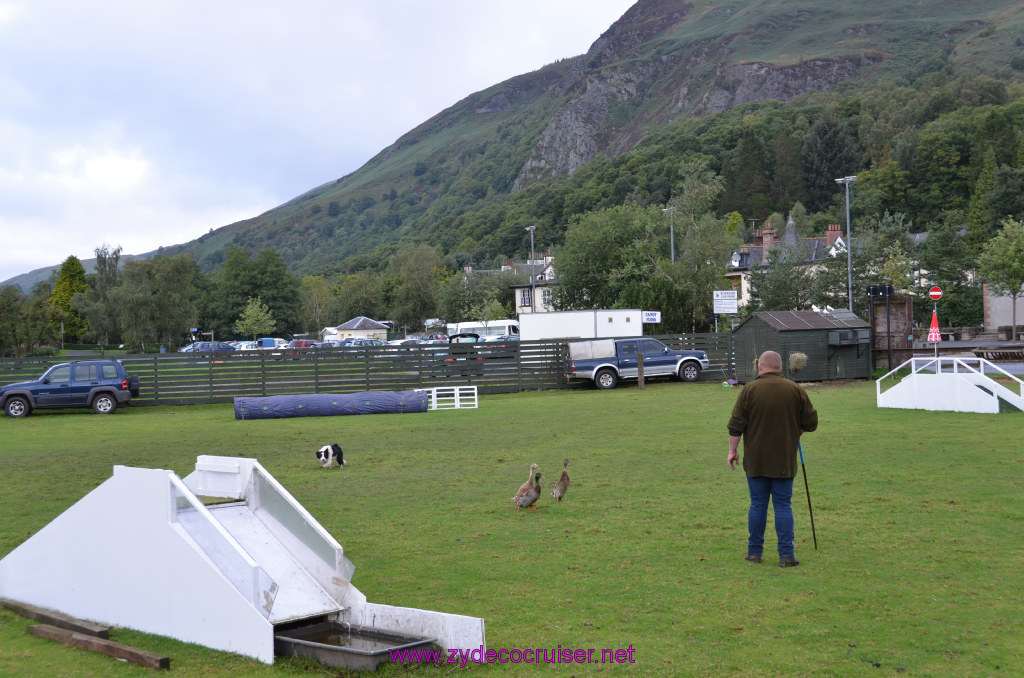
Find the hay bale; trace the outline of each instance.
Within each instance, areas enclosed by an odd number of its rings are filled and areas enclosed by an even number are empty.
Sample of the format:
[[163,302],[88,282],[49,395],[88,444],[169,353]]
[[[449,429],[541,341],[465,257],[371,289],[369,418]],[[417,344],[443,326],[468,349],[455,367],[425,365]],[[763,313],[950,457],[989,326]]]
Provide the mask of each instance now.
[[797,352],[789,355],[788,361],[789,371],[792,372],[798,372],[806,366],[808,361],[808,357],[805,353]]

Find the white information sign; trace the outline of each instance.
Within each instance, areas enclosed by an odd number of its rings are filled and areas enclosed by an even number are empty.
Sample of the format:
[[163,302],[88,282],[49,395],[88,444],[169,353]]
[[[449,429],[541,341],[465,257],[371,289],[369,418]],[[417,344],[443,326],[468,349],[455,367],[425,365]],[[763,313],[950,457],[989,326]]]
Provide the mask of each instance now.
[[717,290],[713,292],[713,312],[716,314],[734,314],[738,312],[738,292],[735,290]]
[[661,323],[661,311],[642,311],[642,323]]

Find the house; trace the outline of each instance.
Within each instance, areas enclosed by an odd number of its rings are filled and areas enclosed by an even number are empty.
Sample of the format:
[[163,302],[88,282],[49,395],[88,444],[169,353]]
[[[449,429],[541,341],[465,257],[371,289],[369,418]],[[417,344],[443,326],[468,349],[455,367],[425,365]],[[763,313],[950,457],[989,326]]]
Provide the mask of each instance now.
[[801,238],[791,214],[780,239],[769,221],[765,223],[765,227],[757,230],[752,243],[744,245],[732,255],[726,278],[738,293],[738,304],[741,308],[748,303],[751,295],[750,276],[751,271],[768,265],[769,251],[774,248],[784,248],[787,254],[794,254],[807,264],[813,264],[846,251],[847,246],[838,223],[829,225],[825,237]]
[[552,256],[547,255],[541,260],[528,262],[527,266],[535,272],[535,279],[532,283],[528,282],[510,286],[514,295],[515,314],[537,312],[549,312],[555,310],[552,301],[552,291],[560,284],[557,279]]
[[[1012,338],[1011,327],[1016,319],[1018,340],[1024,335],[1024,296],[1018,296],[1014,303],[1009,297],[993,295],[989,290],[988,285],[983,285],[984,332],[989,333],[997,333],[1000,340],[1008,340]],[[1016,305],[1016,312],[1014,316],[1014,305]]]
[[390,327],[386,324],[371,319],[364,316],[358,316],[337,327],[326,327],[321,330],[321,337],[323,341],[337,341],[351,337],[378,339],[383,341],[387,340]]
[[[463,281],[467,281],[470,276],[493,275],[504,273],[511,273],[524,279],[526,282],[510,285],[514,299],[514,313],[547,312],[555,310],[552,301],[552,290],[560,284],[557,279],[551,253],[547,252],[540,258],[518,263],[511,259],[504,259],[500,269],[474,269],[471,263],[463,266]],[[530,276],[535,276],[534,280],[530,282]]]

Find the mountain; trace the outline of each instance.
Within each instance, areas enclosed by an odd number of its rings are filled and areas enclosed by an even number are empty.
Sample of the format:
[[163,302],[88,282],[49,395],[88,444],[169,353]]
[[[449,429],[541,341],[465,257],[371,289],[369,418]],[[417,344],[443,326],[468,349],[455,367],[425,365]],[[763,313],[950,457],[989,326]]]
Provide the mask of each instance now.
[[[908,84],[929,73],[941,72],[950,78],[984,75],[1006,82],[1021,80],[1013,59],[1023,60],[1024,2],[1001,0],[891,2],[887,0],[840,3],[829,0],[639,0],[582,54],[479,91],[417,126],[352,174],[315,188],[262,215],[217,229],[185,245],[164,248],[167,254],[190,253],[206,271],[216,266],[233,243],[254,251],[274,246],[296,272],[330,272],[378,266],[403,242],[427,241],[449,254],[461,251],[474,258],[523,255],[522,223],[511,225],[498,208],[520,192],[569,177],[596,158],[622,156],[653,134],[690,119],[718,114],[749,102],[772,100],[786,102],[809,93],[832,90],[851,95],[884,81]],[[454,227],[473,213],[482,223],[469,235]]]

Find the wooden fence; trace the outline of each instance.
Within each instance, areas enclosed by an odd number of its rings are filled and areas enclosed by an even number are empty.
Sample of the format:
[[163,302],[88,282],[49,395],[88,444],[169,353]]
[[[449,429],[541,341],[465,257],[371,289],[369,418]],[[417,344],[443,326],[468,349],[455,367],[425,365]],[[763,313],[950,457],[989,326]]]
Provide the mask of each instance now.
[[[523,342],[504,345],[480,344],[363,347],[307,350],[294,353],[271,351],[151,354],[143,356],[118,356],[129,373],[140,376],[142,393],[133,402],[144,405],[230,402],[235,396],[262,396],[310,393],[339,393],[380,390],[406,390],[458,385],[476,385],[480,393],[501,393],[574,387],[563,375],[564,346],[562,342]],[[730,333],[657,337],[673,348],[694,348],[706,351],[713,366],[701,378],[720,381],[734,374]],[[50,366],[75,357],[7,359],[0,361],[0,384],[35,379]]]

